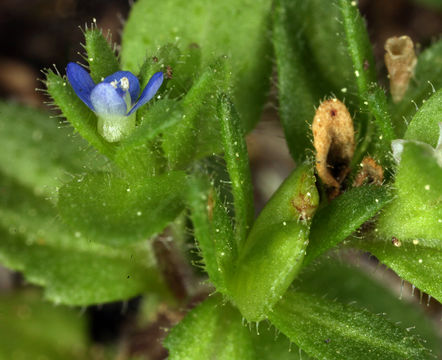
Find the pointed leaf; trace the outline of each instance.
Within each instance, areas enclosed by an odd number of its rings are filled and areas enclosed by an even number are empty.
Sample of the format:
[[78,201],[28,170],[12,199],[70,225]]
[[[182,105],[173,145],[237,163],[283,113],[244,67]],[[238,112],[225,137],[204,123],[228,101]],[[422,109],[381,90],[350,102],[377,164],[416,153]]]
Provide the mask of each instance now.
[[186,201],[191,213],[190,215],[194,228],[195,237],[198,243],[202,258],[204,267],[208,274],[211,281],[219,292],[225,292],[227,272],[231,272],[233,265],[233,260],[236,255],[236,246],[234,239],[233,228],[224,205],[216,189],[208,185],[207,181],[191,178],[189,185],[189,190]]
[[409,302],[406,297],[410,295],[411,289],[404,289],[404,299],[398,299],[397,295],[391,291],[391,285],[381,279],[369,269],[347,265],[331,258],[323,259],[303,270],[293,284],[293,288],[299,291],[315,294],[329,299],[333,299],[345,304],[352,304],[360,308],[364,308],[376,314],[383,314],[387,320],[393,322],[401,328],[421,337],[428,348],[436,354],[440,351],[440,336],[437,336],[436,329],[429,316],[420,305],[414,302]]
[[221,134],[223,142],[224,152],[224,156],[232,186],[231,190],[234,198],[235,220],[235,230],[238,244],[243,244],[254,220],[254,201],[251,177],[247,148],[245,140],[245,135],[237,113],[232,104],[227,97],[222,97],[218,105],[218,115],[221,125]]
[[350,189],[316,212],[311,225],[309,239],[309,243],[303,264],[305,266],[327,250],[332,248],[344,240],[359,228],[362,224],[370,219],[392,199],[391,193],[386,187],[372,186],[364,186]]
[[335,359],[387,359],[396,360],[409,358],[416,359],[428,359],[432,357],[431,352],[424,347],[419,339],[404,330],[397,327],[382,317],[353,307],[330,301],[325,300],[318,296],[301,292],[288,291],[269,316],[271,322],[301,348],[314,358]]
[[92,27],[91,29],[86,29],[85,34],[87,58],[89,65],[91,76],[95,83],[98,83],[108,76],[120,70],[118,61],[115,53],[108,41],[103,35],[102,30],[97,28]]
[[415,140],[427,143],[433,147],[437,147],[440,132],[439,125],[442,121],[442,88],[435,93],[426,101],[415,115],[407,128],[405,135],[405,139]]
[[153,176],[166,170],[165,165],[166,160],[161,148],[161,135],[167,133],[181,121],[183,116],[180,104],[176,101],[166,99],[154,103],[142,117],[142,123],[126,138],[121,141],[115,156],[115,162],[129,174],[135,177]]
[[162,141],[162,146],[170,167],[176,169],[185,169],[192,161],[221,151],[222,147],[222,142],[220,138],[220,126],[217,114],[217,106],[219,94],[229,93],[227,77],[229,77],[227,65],[225,60],[221,58],[209,66],[195,82],[193,86],[187,93],[180,103],[183,113],[182,120],[164,134]]

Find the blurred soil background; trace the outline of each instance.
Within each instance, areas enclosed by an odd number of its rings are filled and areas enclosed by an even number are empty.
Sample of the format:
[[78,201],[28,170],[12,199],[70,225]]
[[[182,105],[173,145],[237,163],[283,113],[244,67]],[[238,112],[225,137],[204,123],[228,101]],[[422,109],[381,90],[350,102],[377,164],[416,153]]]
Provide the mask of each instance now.
[[[0,5],[0,99],[13,101],[37,108],[47,108],[43,101],[48,101],[43,93],[34,90],[44,86],[36,79],[44,77],[40,70],[55,65],[61,73],[65,74],[65,66],[70,61],[80,61],[83,50],[80,44],[84,41],[80,28],[96,19],[99,28],[111,32],[113,41],[119,43],[124,22],[130,10],[131,2],[127,0],[1,0]],[[377,60],[381,82],[386,83],[386,71],[383,62],[384,49],[383,44],[388,37],[395,35],[409,35],[417,45],[417,50],[426,48],[442,34],[442,13],[431,9],[410,0],[359,0],[359,6],[367,21],[369,32]],[[276,111],[276,88],[271,90],[261,123],[248,137],[248,143],[256,192],[257,209],[260,209],[285,177],[289,174],[294,166],[287,149]],[[105,305],[100,308],[92,307],[87,310],[90,321],[91,337],[97,342],[111,342],[121,335],[122,328],[136,311],[138,301],[134,300],[122,307],[121,303]],[[169,316],[173,316],[165,312],[152,324],[132,337],[131,345],[136,353],[149,351],[152,359],[164,359],[165,353],[157,339],[170,322]],[[21,275],[13,274],[0,267],[0,297],[2,291],[10,291],[22,283]],[[440,307],[434,304],[427,309],[439,317],[441,313]],[[393,275],[388,280],[399,292],[400,282]]]

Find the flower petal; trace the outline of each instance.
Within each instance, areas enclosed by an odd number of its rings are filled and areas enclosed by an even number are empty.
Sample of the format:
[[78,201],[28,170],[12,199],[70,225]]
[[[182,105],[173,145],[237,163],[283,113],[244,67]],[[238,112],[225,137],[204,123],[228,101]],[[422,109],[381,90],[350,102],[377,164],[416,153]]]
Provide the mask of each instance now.
[[[137,100],[140,92],[140,85],[138,80],[137,77],[130,72],[128,71],[119,71],[115,73],[106,77],[103,81],[103,82],[110,83],[116,80],[118,82],[121,78],[125,77],[128,79],[129,83],[129,92],[131,97],[131,101],[133,105]],[[117,91],[118,91],[120,95],[124,97],[124,91],[120,88],[118,86]]]
[[122,116],[126,115],[127,107],[124,99],[119,95],[117,91],[113,86],[108,83],[103,82],[99,84],[92,90],[90,98],[94,108],[98,116],[107,117],[118,116]]
[[90,99],[90,95],[92,90],[95,86],[95,84],[87,71],[81,66],[75,63],[71,62],[67,65],[66,71],[67,77],[74,91],[79,98],[90,108],[94,110],[93,106]]
[[132,108],[129,112],[128,115],[132,114],[134,112],[140,107],[149,101],[156,93],[160,87],[163,81],[164,77],[162,72],[156,72],[150,79],[143,91],[138,101]]

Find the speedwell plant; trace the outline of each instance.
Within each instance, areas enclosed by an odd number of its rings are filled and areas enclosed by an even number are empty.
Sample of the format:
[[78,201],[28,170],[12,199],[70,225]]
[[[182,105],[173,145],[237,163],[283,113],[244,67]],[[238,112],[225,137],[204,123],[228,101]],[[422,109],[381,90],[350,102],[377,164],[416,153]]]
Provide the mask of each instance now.
[[[85,306],[125,300],[142,295],[142,318],[154,319],[161,313],[173,314],[163,344],[172,359],[206,360],[211,359],[437,359],[439,340],[433,325],[411,295],[430,305],[442,300],[442,155],[440,124],[442,120],[442,41],[436,41],[416,56],[412,39],[402,33],[386,42],[386,64],[390,78],[380,75],[356,0],[293,0],[159,1],[137,0],[126,23],[118,56],[95,24],[85,29],[85,60],[80,64],[73,59],[62,71],[47,69],[44,82],[52,103],[63,119],[58,127],[46,114],[2,102],[0,134],[4,150],[0,155],[0,263],[23,274],[27,281],[42,287],[46,300],[69,306]],[[263,207],[256,212],[245,136],[257,125],[273,78],[278,92],[278,110],[287,145],[297,166]],[[86,359],[87,345],[80,319],[57,309],[52,313],[74,338],[77,349],[71,358]],[[400,296],[364,270],[376,261],[384,274],[395,274],[403,280]],[[143,356],[128,350],[119,358]],[[6,345],[0,357],[12,358]],[[46,348],[62,346],[48,339]],[[1,304],[6,310],[13,305],[13,300]],[[21,331],[22,343],[32,344]]]

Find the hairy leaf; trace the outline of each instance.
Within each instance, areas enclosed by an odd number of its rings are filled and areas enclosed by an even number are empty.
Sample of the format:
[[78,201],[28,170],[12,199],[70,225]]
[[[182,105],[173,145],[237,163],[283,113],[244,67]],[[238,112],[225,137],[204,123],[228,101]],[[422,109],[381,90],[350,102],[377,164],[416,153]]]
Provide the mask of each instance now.
[[394,325],[382,317],[354,307],[323,299],[318,296],[301,292],[288,291],[269,315],[271,322],[301,348],[313,357],[328,359],[402,359],[406,358],[419,359],[431,359],[431,352],[424,347],[420,340],[406,331]]
[[362,224],[370,219],[392,199],[391,193],[386,187],[372,186],[364,186],[362,187],[352,188],[334,200],[324,207],[318,210],[313,219],[310,230],[309,241],[306,255],[303,262],[304,266],[329,249],[334,247],[349,236],[359,228]]
[[439,165],[433,149],[428,145],[420,143],[405,142],[395,182],[397,197],[384,211],[378,222],[378,234],[387,241],[391,241],[391,237],[395,236],[401,241],[411,242],[416,239],[424,239],[428,242],[432,241],[432,245],[442,249],[442,169]]
[[221,125],[221,132],[224,150],[224,156],[232,185],[232,193],[234,198],[235,220],[237,243],[241,244],[244,242],[254,220],[254,200],[247,148],[244,132],[238,116],[230,101],[226,97],[222,97],[218,105],[218,114]]
[[422,291],[434,297],[440,302],[442,301],[442,254],[439,246],[433,246],[437,240],[440,244],[440,239],[431,241],[416,240],[414,243],[406,242],[401,242],[401,247],[394,246],[390,240],[382,238],[375,238],[360,242],[354,241],[356,246],[375,255],[379,260],[397,273],[401,278],[406,280],[414,285]]
[[85,47],[87,54],[87,58],[89,65],[91,76],[95,83],[99,83],[106,77],[118,71],[119,69],[119,64],[116,56],[107,39],[103,35],[102,30],[93,27],[90,29],[86,29],[85,36],[86,43]]
[[357,7],[357,2],[349,0],[339,0],[338,2],[341,13],[348,51],[352,61],[353,69],[359,94],[361,101],[365,96],[368,91],[370,82],[376,82],[375,62],[371,46],[365,24]]
[[182,120],[183,114],[179,103],[175,101],[165,99],[161,101],[156,102],[151,106],[147,107],[148,109],[141,118],[142,122],[127,138],[121,141],[115,156],[115,162],[127,173],[135,177],[155,176],[165,171],[165,166],[166,160],[161,147],[161,138],[163,134],[169,132]]
[[429,98],[414,116],[405,133],[405,139],[421,141],[429,144],[433,147],[437,146],[439,135],[439,123],[442,123],[442,89],[440,89]]
[[236,268],[229,280],[229,293],[245,318],[250,321],[258,321],[266,317],[275,303],[286,290],[295,277],[301,267],[308,241],[309,221],[317,206],[319,197],[315,185],[315,178],[311,166],[306,164],[299,167],[290,175],[275,193],[264,208],[255,222],[243,247],[240,249]]
[[208,274],[211,281],[215,286],[219,292],[226,292],[226,279],[228,272],[232,272],[233,261],[236,256],[236,244],[234,240],[234,234],[231,221],[216,189],[208,185],[208,181],[200,180],[193,178],[190,180],[188,196],[186,200],[191,213],[190,215],[194,228],[195,237],[198,242],[198,246],[201,252],[204,267]]
[[197,80],[194,85],[181,101],[180,105],[183,110],[183,115],[181,120],[168,131],[164,133],[162,140],[162,147],[170,167],[174,169],[183,169],[189,166],[192,161],[212,154],[221,151],[222,147],[222,142],[220,136],[220,124],[218,120],[217,111],[218,98],[220,94],[229,93],[227,77],[229,77],[227,65],[224,59],[218,59],[207,68]]
[[388,288],[388,284],[374,276],[371,269],[364,271],[364,267],[357,267],[344,264],[332,259],[323,259],[304,269],[299,275],[292,286],[295,290],[314,294],[346,304],[350,303],[357,307],[366,309],[376,314],[382,314],[387,319],[403,329],[421,337],[428,348],[436,353],[440,351],[439,346],[440,340],[437,335],[435,327],[430,318],[418,304],[408,302],[406,298],[400,299]]
[[185,190],[185,174],[181,172],[174,172],[154,177],[148,177],[132,181],[113,175],[105,173],[89,174],[75,179],[60,189],[58,208],[64,220],[73,228],[84,233],[92,240],[106,244],[123,245],[138,241],[146,240],[153,235],[162,231],[168,223],[174,220],[183,209],[182,195]]

